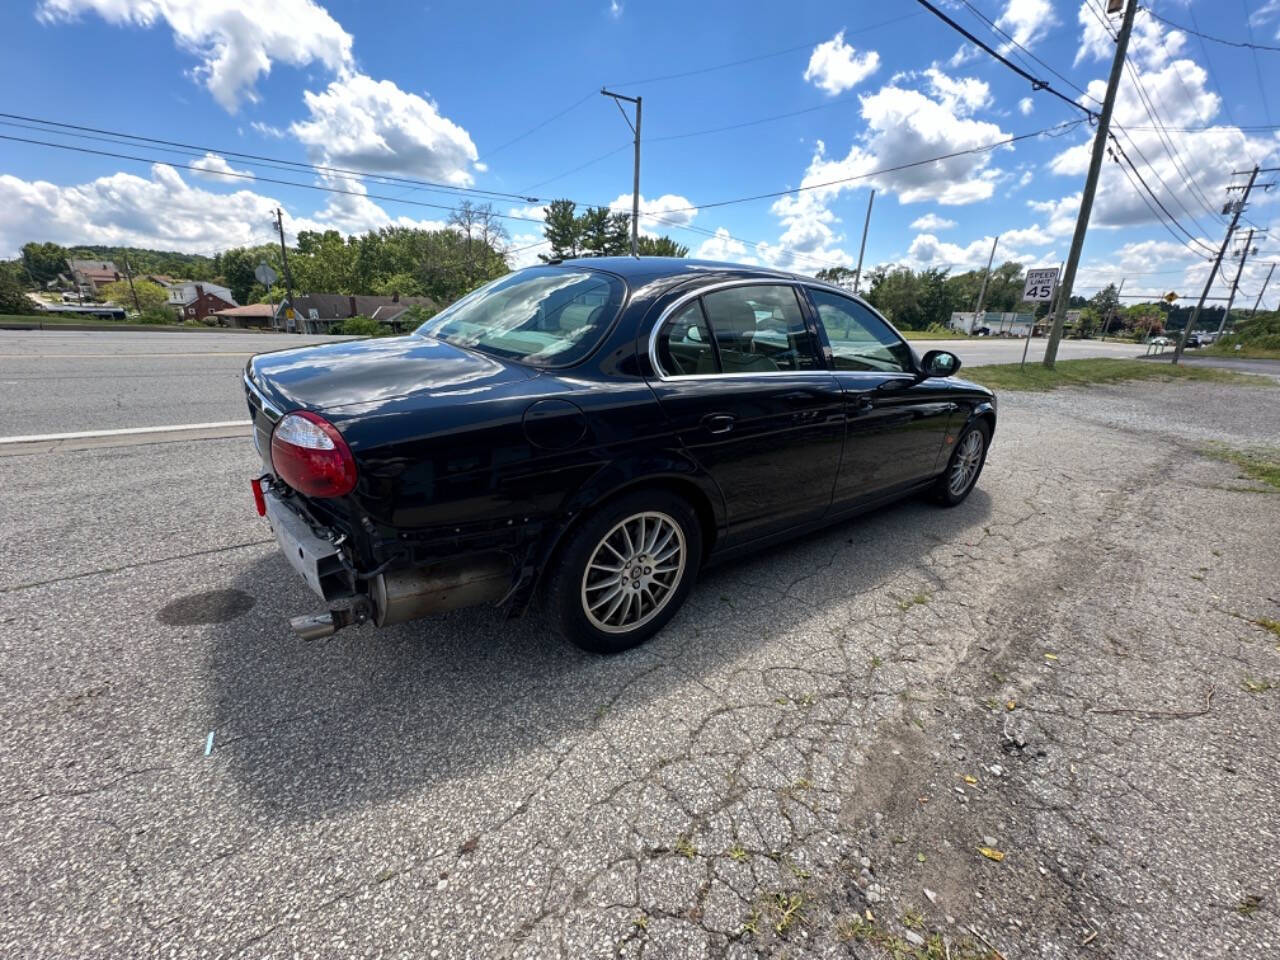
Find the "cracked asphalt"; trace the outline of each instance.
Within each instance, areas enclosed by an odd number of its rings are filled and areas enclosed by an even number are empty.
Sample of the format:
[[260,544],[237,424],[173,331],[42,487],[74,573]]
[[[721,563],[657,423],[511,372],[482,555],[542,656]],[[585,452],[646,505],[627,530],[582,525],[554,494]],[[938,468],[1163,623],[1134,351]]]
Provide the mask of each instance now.
[[1003,397],[996,441],[976,493],[953,511],[913,500],[707,575],[669,629],[641,649],[607,660],[577,652],[535,617],[513,622],[476,610],[382,631],[355,628],[309,646],[287,633],[286,617],[317,608],[251,510],[252,447],[240,439],[0,457],[0,677],[0,955],[16,957],[889,957],[1274,957],[1280,948],[1280,638],[1264,625],[1280,618],[1280,498],[1203,452],[1209,444],[1280,448],[1280,388],[1147,382]]

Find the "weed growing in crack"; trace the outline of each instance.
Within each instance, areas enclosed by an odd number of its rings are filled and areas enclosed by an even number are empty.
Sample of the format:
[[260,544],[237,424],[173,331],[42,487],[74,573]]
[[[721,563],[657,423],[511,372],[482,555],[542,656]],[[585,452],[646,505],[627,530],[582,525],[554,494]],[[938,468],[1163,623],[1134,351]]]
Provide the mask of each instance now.
[[919,591],[910,597],[904,600],[899,601],[898,606],[901,611],[907,611],[912,607],[918,605],[925,605],[930,602],[931,596],[927,592]]
[[877,655],[873,655],[871,659],[871,665],[872,669],[876,669],[882,666],[884,662],[882,658]]
[[1242,685],[1246,691],[1255,694],[1267,692],[1275,688],[1275,684],[1271,681],[1267,679],[1254,680],[1246,676],[1242,681]]
[[907,908],[899,918],[899,922],[906,928],[916,930],[923,930],[925,926],[925,918],[923,913],[919,910],[915,908]]
[[1244,917],[1251,917],[1261,906],[1263,899],[1260,895],[1254,894],[1248,894],[1239,901],[1234,908],[1235,912]]
[[742,847],[739,843],[735,843],[728,852],[730,859],[738,863],[746,862],[750,856],[746,849]]
[[760,910],[757,908],[753,908],[746,919],[743,923],[740,931],[742,935],[759,936],[760,930],[759,926],[760,920]]
[[632,923],[634,927],[642,931],[647,930],[649,923],[649,917],[645,914],[642,913],[633,919]]
[[779,935],[785,935],[790,928],[797,922],[804,922],[803,912],[804,900],[802,893],[797,892],[793,893],[778,893],[773,896],[778,916],[774,924],[774,931]]
[[697,855],[698,851],[696,847],[692,843],[689,837],[685,835],[681,835],[675,842],[674,847],[675,852],[689,859],[693,859]]

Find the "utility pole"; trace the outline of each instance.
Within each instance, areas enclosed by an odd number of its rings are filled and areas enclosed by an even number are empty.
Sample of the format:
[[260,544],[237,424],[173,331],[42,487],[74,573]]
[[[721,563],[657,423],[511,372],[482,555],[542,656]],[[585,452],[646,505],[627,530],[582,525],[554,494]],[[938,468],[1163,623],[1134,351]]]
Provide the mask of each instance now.
[[[641,125],[642,97],[632,97],[610,92],[602,87],[601,94],[613,99],[634,135],[633,201],[631,229],[631,255],[638,258],[638,229],[640,186]],[[627,101],[635,105],[635,121],[633,125],[619,101]]]
[[1269,284],[1276,265],[1273,263],[1270,268],[1266,279],[1251,311],[1251,317],[1256,314],[1263,296]]
[[853,293],[857,296],[859,285],[864,253],[869,227],[869,222],[876,191],[873,188],[870,194],[864,226],[857,266],[854,280]]
[[[1194,328],[1213,283],[1217,276],[1221,263],[1260,170],[1256,164],[1249,176],[1248,182],[1244,187],[1228,186],[1227,191],[1242,189],[1243,193],[1241,199],[1230,204],[1234,209],[1231,221],[1207,278],[1204,288],[1191,318],[1185,325],[1176,345],[1171,364],[1176,365],[1181,357],[1189,333]],[[1233,171],[1233,174],[1241,173]]]
[[141,316],[141,310],[133,280],[131,269],[127,259],[127,255],[122,254],[122,258],[125,268],[126,277],[128,280],[132,296],[137,313]]
[[975,308],[974,317],[974,324],[979,323],[979,317],[982,313],[984,304],[986,291],[996,248],[998,243],[999,236],[997,235],[994,239],[985,274],[984,274]]
[[[292,282],[290,269],[288,264],[287,253],[283,229],[282,211],[278,207],[275,212],[275,225],[278,231],[282,256],[282,263],[286,289],[286,294],[288,305],[287,310],[294,311]],[[286,321],[286,330],[288,325]]]
[[1097,123],[1088,173],[1082,195],[1080,208],[1062,282],[1063,292],[1057,303],[1043,362],[1048,369],[1054,367],[1086,232],[1088,226],[1107,140],[1112,113],[1125,60],[1130,36],[1139,0],[1128,0],[1124,10],[1122,24],[1116,40],[1116,50],[1101,112]]
[[1217,338],[1221,337],[1226,327],[1231,309],[1238,287],[1244,266],[1248,256],[1254,233],[1254,228],[1250,228],[1243,248],[1240,254],[1240,260],[1225,310],[1221,319],[1217,333]]

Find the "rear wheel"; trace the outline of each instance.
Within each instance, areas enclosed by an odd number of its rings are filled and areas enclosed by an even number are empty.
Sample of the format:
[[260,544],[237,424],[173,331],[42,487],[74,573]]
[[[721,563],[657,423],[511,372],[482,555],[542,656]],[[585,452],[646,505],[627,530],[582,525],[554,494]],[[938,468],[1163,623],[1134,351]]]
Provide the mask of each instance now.
[[547,589],[553,617],[567,637],[584,650],[613,654],[640,644],[660,630],[675,614],[692,588],[701,561],[701,529],[695,512],[685,500],[669,491],[655,490],[632,493],[604,506],[570,535]]
[[957,442],[945,471],[937,480],[933,493],[936,500],[946,506],[954,506],[962,502],[970,494],[984,466],[990,435],[990,429],[984,420],[977,420],[966,428]]

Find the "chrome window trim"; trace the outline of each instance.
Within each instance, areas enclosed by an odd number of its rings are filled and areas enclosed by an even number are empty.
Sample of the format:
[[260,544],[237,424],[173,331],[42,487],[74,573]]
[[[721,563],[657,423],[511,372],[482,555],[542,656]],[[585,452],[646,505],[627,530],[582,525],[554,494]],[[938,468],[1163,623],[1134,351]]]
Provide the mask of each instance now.
[[[816,290],[849,299],[868,310],[875,318],[879,319],[898,340],[907,347],[908,353],[917,368],[919,365],[919,358],[914,349],[890,321],[860,295],[836,286],[819,282],[800,282],[800,285],[810,290]],[[825,327],[821,327],[822,322],[815,303],[813,309],[816,321],[825,332]],[[912,375],[914,371],[902,371]],[[828,343],[830,338],[828,334]]]
[[[672,314],[692,300],[719,290],[743,286],[764,286],[785,285],[791,287],[797,298],[797,307],[804,313],[798,289],[803,284],[796,279],[780,277],[750,277],[723,281],[699,287],[680,296],[665,308],[654,323],[649,336],[648,353],[651,365],[658,379],[664,382],[676,382],[714,379],[758,377],[832,375],[830,368],[821,367],[811,370],[790,370],[680,375],[675,376],[667,374],[658,361],[656,347],[658,334]],[[714,339],[714,328],[707,317],[708,326]]]

